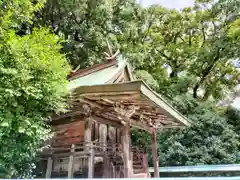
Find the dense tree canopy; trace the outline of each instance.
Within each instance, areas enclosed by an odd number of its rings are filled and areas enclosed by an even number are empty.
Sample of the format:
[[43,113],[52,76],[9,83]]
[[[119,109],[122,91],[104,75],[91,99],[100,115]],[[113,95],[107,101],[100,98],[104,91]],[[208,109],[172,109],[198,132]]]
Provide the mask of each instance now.
[[1,16],[0,23],[0,77],[1,86],[0,93],[0,177],[8,178],[27,177],[31,177],[34,166],[34,159],[41,148],[42,143],[51,136],[50,129],[47,125],[48,119],[48,113],[61,110],[65,106],[63,102],[63,97],[66,93],[66,86],[67,82],[66,78],[69,71],[69,66],[64,55],[60,54],[59,51],[61,49],[60,40],[56,35],[51,34],[49,30],[44,28],[34,29],[30,34],[23,36],[19,36],[14,31],[19,28],[23,22],[30,23],[33,12],[43,5],[41,2],[36,1],[33,3],[30,1],[22,1],[14,0],[12,1],[0,1],[1,8],[0,11]]
[[[240,147],[240,136],[238,132],[234,127],[234,122],[236,123],[238,121],[234,120],[234,116],[229,114],[228,118],[223,114],[219,114],[214,107],[206,103],[201,103],[197,102],[190,97],[177,97],[174,103],[178,109],[188,117],[192,122],[191,127],[180,130],[174,131],[160,131],[159,136],[159,154],[163,154],[160,157],[160,163],[162,166],[171,165],[186,165],[209,164],[222,164],[239,163],[240,161],[238,154]],[[235,119],[239,119],[240,117],[235,114]]]
[[36,15],[36,24],[46,25],[53,28],[55,33],[65,38],[66,40],[64,44],[63,50],[68,56],[72,65],[75,67],[79,65],[82,67],[88,66],[100,62],[104,59],[104,52],[107,48],[107,39],[115,49],[119,48],[120,46],[116,36],[123,34],[123,39],[125,34],[132,28],[132,22],[135,18],[135,9],[138,9],[137,5],[135,0],[101,0],[97,1],[93,0],[78,0],[74,1],[58,0],[49,0],[43,10]]
[[231,61],[238,58],[237,43],[228,34],[237,34],[237,28],[231,28],[237,26],[237,20],[233,26],[232,23],[237,19],[240,1],[221,0],[216,2],[212,0],[202,1],[200,0],[196,1],[194,7],[187,7],[180,11],[174,9],[170,10],[157,5],[150,6],[145,8],[138,5],[135,0],[130,0],[126,1],[118,0],[89,1],[81,0],[76,1],[52,0],[48,0],[44,9],[36,15],[36,23],[52,27],[55,33],[65,38],[63,52],[67,53],[71,63],[75,67],[79,65],[83,67],[102,61],[107,45],[107,39],[115,50],[120,49],[123,54],[129,59],[136,69],[148,71],[164,88],[182,81],[183,77],[185,82],[184,88],[181,87],[180,93],[190,91],[194,98],[205,100],[218,100],[224,98],[227,94],[232,92],[239,79],[239,72]]
[[[69,63],[75,68],[80,65],[81,68],[100,62],[104,59],[108,41],[113,51],[120,49],[121,53],[127,58],[134,68],[136,77],[143,79],[155,90],[167,98],[177,109],[191,120],[192,126],[186,129],[160,132],[158,138],[161,165],[209,164],[216,163],[239,163],[239,118],[239,112],[229,107],[231,100],[239,94],[235,86],[239,83],[240,27],[239,13],[240,5],[240,0],[196,0],[193,7],[187,7],[181,10],[169,9],[156,5],[148,7],[142,7],[134,0],[45,0],[24,1],[18,0],[0,0],[0,64],[1,83],[0,94],[0,141],[3,142],[0,147],[0,171],[4,177],[29,177],[34,166],[33,161],[36,154],[39,150],[40,144],[50,136],[50,129],[47,125],[47,113],[61,109],[64,105],[61,97],[65,94],[66,76],[69,70],[64,53],[68,58]],[[147,145],[151,142],[146,133],[133,131],[133,143]],[[65,40],[60,41],[59,37]]]

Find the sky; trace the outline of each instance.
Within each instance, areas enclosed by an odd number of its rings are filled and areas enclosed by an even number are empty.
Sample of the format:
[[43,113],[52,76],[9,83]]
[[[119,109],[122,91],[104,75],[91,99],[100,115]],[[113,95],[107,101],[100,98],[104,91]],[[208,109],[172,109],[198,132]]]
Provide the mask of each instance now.
[[[192,6],[194,2],[194,0],[138,0],[142,5],[147,6],[153,4],[159,4],[163,6],[168,8],[172,8],[181,9],[188,6]],[[240,109],[240,97],[239,97],[235,99],[233,103],[233,106]]]
[[181,9],[185,7],[192,6],[193,4],[193,0],[139,0],[143,5],[147,6],[153,4],[159,4],[165,7],[172,8]]

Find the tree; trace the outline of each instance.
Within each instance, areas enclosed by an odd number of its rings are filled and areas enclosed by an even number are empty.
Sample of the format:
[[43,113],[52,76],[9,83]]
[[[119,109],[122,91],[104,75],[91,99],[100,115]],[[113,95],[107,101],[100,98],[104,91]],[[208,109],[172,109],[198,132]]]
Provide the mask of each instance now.
[[[156,5],[151,7],[146,10],[148,15],[143,18],[142,28],[145,33],[139,33],[138,39],[142,39],[142,34],[145,34],[142,41],[128,41],[135,43],[128,45],[129,53],[126,54],[132,59],[139,59],[134,61],[136,69],[145,70],[152,74],[155,79],[161,83],[164,77],[163,86],[170,86],[182,83],[182,78],[188,78],[188,86],[185,90],[190,91],[194,98],[202,100],[218,100],[222,98],[232,91],[238,83],[239,76],[239,72],[232,60],[239,55],[235,41],[228,37],[228,33],[230,25],[235,18],[238,11],[234,8],[237,3],[235,2],[226,4],[222,1],[215,2],[213,1],[196,1],[195,7],[189,8],[185,8],[181,11],[173,10],[168,10]],[[187,77],[191,76],[191,79]]]
[[[160,166],[194,165],[207,164],[224,164],[239,163],[240,161],[239,157],[240,143],[239,128],[235,129],[239,116],[239,111],[228,111],[226,117],[225,113],[219,113],[213,105],[214,104],[203,102],[197,102],[197,100],[190,96],[176,96],[172,102],[177,109],[191,120],[191,126],[187,128],[172,130],[159,130],[157,140],[158,143],[159,159]],[[148,133],[140,131],[133,131],[132,139],[136,144],[144,146],[149,149],[150,159],[149,165],[152,166],[151,146],[150,148],[151,140]]]
[[135,9],[137,9],[136,0],[101,0],[97,1],[89,0],[68,1],[64,0],[48,0],[43,10],[38,13],[35,20],[36,24],[46,25],[53,28],[54,32],[60,36],[65,38],[66,40],[63,44],[63,50],[67,55],[73,67],[81,66],[81,68],[100,62],[104,59],[104,53],[107,47],[107,39],[115,51],[116,50],[121,47],[116,36],[118,35],[125,39],[124,34],[131,33],[129,30],[133,27],[131,22],[135,19]]
[[34,167],[34,161],[37,154],[41,149],[43,142],[51,136],[51,129],[47,125],[50,119],[47,113],[60,111],[65,107],[63,96],[66,95],[66,86],[67,82],[66,78],[69,71],[69,66],[64,55],[59,53],[60,48],[60,40],[57,36],[50,33],[46,28],[34,29],[31,34],[23,36],[18,36],[14,30],[19,25],[25,21],[31,22],[31,17],[34,11],[38,9],[42,4],[40,0],[33,3],[30,1],[22,1],[14,0],[12,1],[0,1],[0,5],[4,7],[0,9],[1,18],[0,21],[0,39],[1,43],[0,48],[0,80],[1,84],[0,93],[0,139],[1,143],[0,148],[0,176],[3,178],[22,178],[31,177],[32,171]]
[[[191,8],[186,8],[181,11],[173,10],[164,10],[159,6],[153,6],[149,8],[154,10],[155,16],[150,16],[149,21],[153,22],[146,39],[141,47],[147,51],[143,63],[136,63],[136,69],[147,70],[152,76],[151,83],[155,79],[159,84],[158,92],[164,95],[179,111],[190,119],[191,123],[191,127],[180,130],[160,130],[158,135],[159,161],[161,166],[184,165],[211,164],[234,163],[239,163],[239,153],[240,147],[239,140],[239,131],[237,127],[238,111],[232,111],[224,109],[217,103],[228,95],[235,96],[236,88],[239,78],[239,72],[233,59],[239,56],[237,37],[237,21],[235,22],[237,10],[235,9],[236,1],[229,4],[224,1],[218,1],[217,3],[210,1],[197,1],[195,7]],[[133,140],[148,147],[151,142],[148,135],[143,132],[133,132]],[[157,12],[162,15],[156,17]],[[136,51],[141,51],[139,47]]]
[[[196,0],[194,7],[186,8],[179,10],[170,10],[157,5],[144,8],[137,5],[135,0],[107,0],[93,1],[81,0],[73,1],[59,0],[48,0],[43,10],[36,13],[35,24],[27,27],[31,30],[39,24],[48,26],[58,35],[66,39],[63,45],[62,52],[66,53],[73,67],[80,65],[80,68],[102,61],[108,40],[113,48],[113,50],[120,49],[122,54],[127,57],[136,70],[137,77],[144,79],[157,91],[162,94],[194,123],[191,127],[183,130],[162,132],[159,138],[159,147],[162,155],[161,165],[170,165],[208,163],[228,163],[239,162],[235,155],[239,150],[239,134],[234,130],[232,121],[216,104],[231,93],[235,97],[235,87],[239,80],[239,72],[233,60],[239,57],[237,21],[238,15],[239,1],[225,0]],[[133,132],[133,143],[149,143],[149,137],[142,132]],[[27,33],[23,30],[22,36]]]
[[240,36],[240,19],[237,19],[237,20],[233,22],[230,26],[229,33],[230,38],[232,38],[236,40],[239,40]]
[[0,24],[1,32],[0,30],[1,34],[3,30],[7,30],[10,28],[15,28],[20,27],[22,23],[26,22],[31,23],[31,19],[34,12],[40,9],[44,4],[44,0],[27,1],[15,0],[11,1],[5,0],[1,0],[0,3],[1,8],[0,13],[0,17],[1,19]]
[[160,152],[160,162],[162,166],[177,165],[187,165],[210,164],[224,164],[239,163],[238,153],[240,149],[240,145],[239,140],[240,137],[238,131],[234,131],[233,124],[229,124],[229,119],[224,114],[220,115],[212,105],[205,103],[200,103],[190,97],[180,97],[176,98],[174,103],[182,113],[184,113],[191,121],[191,127],[180,130],[173,131],[171,132],[167,131],[163,131],[159,133],[158,139]]

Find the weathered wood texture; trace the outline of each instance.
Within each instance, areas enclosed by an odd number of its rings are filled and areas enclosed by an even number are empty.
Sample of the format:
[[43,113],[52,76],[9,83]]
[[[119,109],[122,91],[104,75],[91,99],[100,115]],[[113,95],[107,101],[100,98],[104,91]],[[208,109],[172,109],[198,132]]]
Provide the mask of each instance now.
[[89,150],[90,155],[89,153],[88,162],[88,178],[93,178],[94,176],[94,152],[92,148]]
[[84,121],[75,121],[77,122],[73,122],[66,124],[54,126],[53,128],[55,132],[55,134],[53,140],[54,145],[58,146],[65,145],[77,144],[82,143],[84,139],[85,123]]
[[154,172],[154,177],[157,178],[159,177],[159,167],[158,154],[157,150],[156,135],[156,131],[153,131],[152,136],[152,148],[153,156]]
[[108,144],[107,143],[107,125],[103,124],[100,124],[99,127],[100,139],[99,140],[101,141],[98,141],[104,145]]
[[149,174],[149,170],[148,161],[148,154],[144,154],[143,157],[143,163],[142,161],[143,165],[143,171],[144,173]]
[[[73,175],[74,171],[73,173],[74,167],[73,168],[74,164],[74,158],[73,154],[71,154],[69,157],[68,173],[68,178],[72,178],[73,176]],[[71,153],[72,153],[75,151],[75,147],[74,143],[71,147]]]
[[47,167],[46,174],[46,178],[51,178],[52,171],[53,161],[51,157],[49,157],[47,161]]
[[124,178],[130,178],[132,174],[132,165],[130,159],[130,136],[129,138],[130,128],[127,126],[122,129],[122,138],[123,154],[124,170]]

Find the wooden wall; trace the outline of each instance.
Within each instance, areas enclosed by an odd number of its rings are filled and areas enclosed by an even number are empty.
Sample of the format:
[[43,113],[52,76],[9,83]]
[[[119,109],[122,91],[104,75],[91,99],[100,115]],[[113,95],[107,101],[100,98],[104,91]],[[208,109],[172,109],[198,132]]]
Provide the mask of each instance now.
[[[55,133],[53,140],[53,144],[56,146],[70,146],[73,144],[80,144],[84,141],[85,123],[84,119],[80,119],[82,120],[66,123],[68,124],[62,124],[53,126]],[[91,136],[92,141],[99,142],[104,142],[110,144],[120,143],[120,131],[118,128],[112,127],[111,126],[94,122],[92,126],[92,138]]]
[[54,145],[58,146],[63,145],[80,144],[84,140],[85,122],[82,120],[79,121],[71,122],[67,124],[63,124],[59,125],[53,127],[55,132],[55,135],[53,139]]

